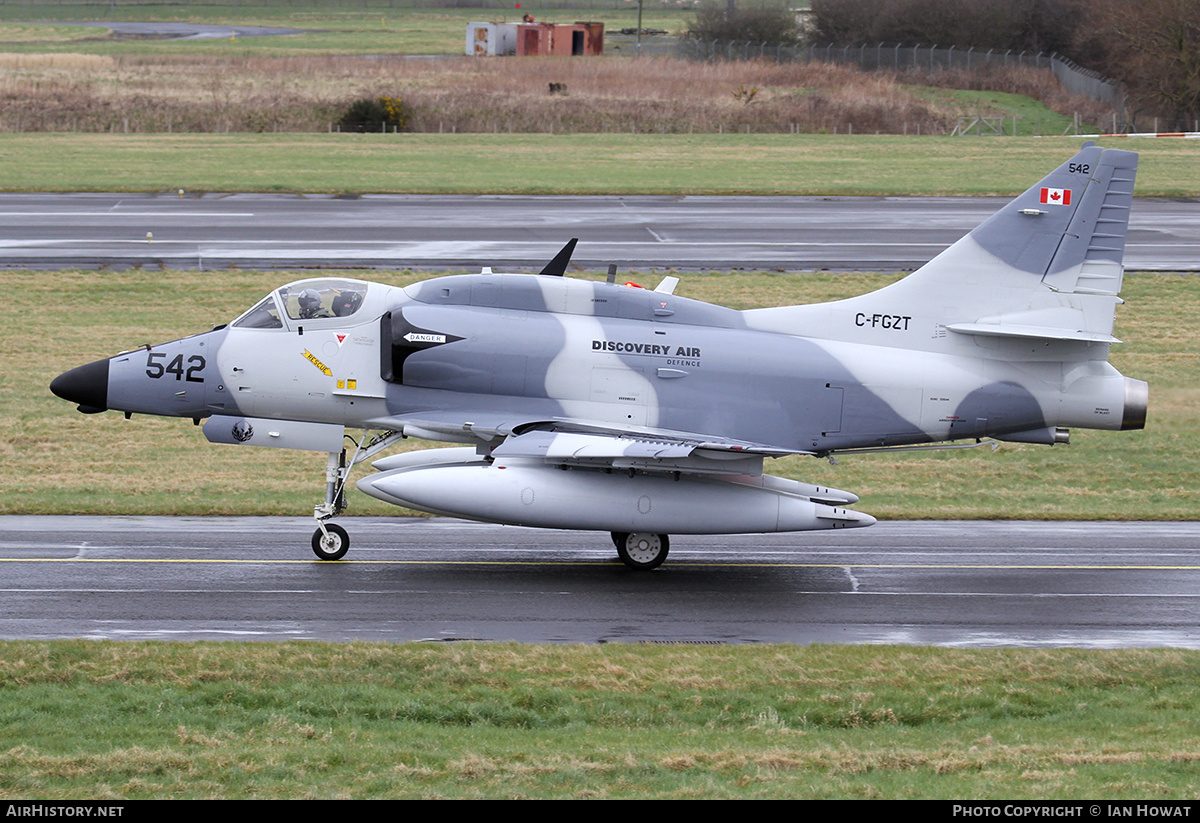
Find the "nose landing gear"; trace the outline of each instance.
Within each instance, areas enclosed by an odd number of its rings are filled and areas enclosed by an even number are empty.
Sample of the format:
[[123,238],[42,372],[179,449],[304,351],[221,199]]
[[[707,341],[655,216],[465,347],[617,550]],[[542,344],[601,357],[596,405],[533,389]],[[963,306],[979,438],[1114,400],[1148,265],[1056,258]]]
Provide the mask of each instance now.
[[312,547],[314,552],[319,559],[332,561],[341,559],[348,551],[350,543],[347,531],[339,525],[322,523],[312,536]]
[[325,561],[340,560],[348,551],[350,542],[347,531],[340,526],[327,521],[339,515],[346,507],[345,487],[351,470],[354,466],[393,445],[405,437],[401,432],[383,431],[368,440],[371,431],[366,430],[348,463],[345,450],[329,453],[326,471],[326,501],[314,508],[314,517],[318,523],[318,528],[313,534],[311,543],[314,552],[319,559]]

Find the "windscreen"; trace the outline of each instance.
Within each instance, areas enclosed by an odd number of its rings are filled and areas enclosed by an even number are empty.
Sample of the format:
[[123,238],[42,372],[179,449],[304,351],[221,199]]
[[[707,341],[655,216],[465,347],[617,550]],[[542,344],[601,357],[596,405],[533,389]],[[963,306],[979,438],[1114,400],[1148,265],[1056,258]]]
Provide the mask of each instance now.
[[269,295],[231,324],[239,328],[274,329],[283,327],[278,307],[274,295]]

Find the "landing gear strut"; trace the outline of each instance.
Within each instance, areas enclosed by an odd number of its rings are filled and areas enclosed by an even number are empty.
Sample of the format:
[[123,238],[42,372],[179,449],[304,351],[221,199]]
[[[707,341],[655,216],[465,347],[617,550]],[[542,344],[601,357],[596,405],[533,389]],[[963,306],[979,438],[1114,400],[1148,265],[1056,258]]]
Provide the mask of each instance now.
[[661,565],[666,559],[669,549],[669,538],[667,534],[644,533],[625,533],[613,532],[611,535],[619,557],[626,566],[635,570],[652,570]]
[[312,535],[312,549],[320,560],[339,560],[347,553],[350,543],[347,531],[340,526],[326,522],[342,513],[347,506],[345,488],[351,469],[360,462],[369,458],[404,438],[403,433],[384,430],[368,441],[369,430],[363,432],[363,437],[356,447],[353,457],[347,462],[345,449],[328,454],[326,473],[326,495],[324,503],[314,507],[314,517],[318,523],[318,528]]

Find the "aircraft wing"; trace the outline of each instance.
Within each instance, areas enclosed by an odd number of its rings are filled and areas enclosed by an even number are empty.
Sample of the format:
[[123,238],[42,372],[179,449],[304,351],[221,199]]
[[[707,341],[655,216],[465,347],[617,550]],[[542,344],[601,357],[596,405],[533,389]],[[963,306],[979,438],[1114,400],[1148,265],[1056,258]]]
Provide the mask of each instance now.
[[668,433],[619,432],[598,430],[577,430],[569,426],[563,427],[534,428],[509,438],[491,451],[494,458],[515,457],[539,458],[549,465],[598,467],[632,471],[669,472],[693,475],[761,475],[763,458],[781,456],[791,453],[759,444]]
[[434,415],[406,420],[393,426],[410,436],[456,440],[461,442],[502,440],[490,450],[494,458],[539,458],[551,465],[574,465],[648,471],[681,472],[687,474],[761,475],[763,458],[812,453],[777,448],[771,445],[703,434],[642,427],[620,428],[590,421],[563,419],[536,421],[513,419],[491,413],[476,415],[455,413],[452,418]]

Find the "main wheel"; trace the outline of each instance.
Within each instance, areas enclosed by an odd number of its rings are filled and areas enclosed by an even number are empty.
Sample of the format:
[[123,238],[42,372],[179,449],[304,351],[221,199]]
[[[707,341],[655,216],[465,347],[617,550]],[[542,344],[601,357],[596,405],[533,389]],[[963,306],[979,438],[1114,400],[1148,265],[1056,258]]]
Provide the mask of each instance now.
[[348,551],[350,544],[348,534],[345,529],[335,524],[326,524],[323,530],[319,528],[314,532],[312,539],[312,548],[318,559],[331,561],[341,559]]
[[661,565],[667,557],[669,546],[669,539],[667,534],[641,533],[614,533],[613,537],[620,558],[627,567],[637,570],[652,570]]

